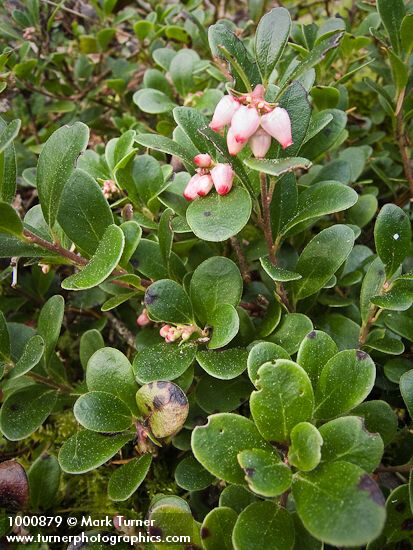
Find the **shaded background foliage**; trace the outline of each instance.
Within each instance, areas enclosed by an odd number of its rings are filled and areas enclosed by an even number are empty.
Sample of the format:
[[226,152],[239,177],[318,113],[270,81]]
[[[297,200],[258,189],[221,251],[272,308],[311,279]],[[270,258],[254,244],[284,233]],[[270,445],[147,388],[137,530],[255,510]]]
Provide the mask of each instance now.
[[[412,122],[412,1],[284,1],[293,21],[287,45],[273,73],[260,58],[257,22],[277,4],[263,1],[162,3],[120,1],[61,2],[8,1],[1,7],[0,108],[2,114],[0,142],[0,280],[2,400],[0,452],[3,461],[17,459],[27,472],[31,495],[14,495],[18,509],[67,513],[89,512],[144,517],[149,508],[165,532],[192,534],[194,545],[210,548],[262,548],[258,519],[272,520],[274,548],[319,548],[324,544],[378,548],[404,548],[411,544],[411,493],[408,486],[413,448],[411,429],[413,394],[411,346],[413,341],[411,218],[413,179],[410,156]],[[234,188],[221,202],[215,194],[187,205],[181,193],[194,169],[192,158],[199,151],[227,162],[225,147],[206,125],[228,85],[242,92],[263,78],[268,86],[267,98],[290,110],[295,144],[287,153],[273,145],[267,157],[283,163],[257,161],[245,150],[232,163],[238,179]],[[348,490],[342,529],[323,530],[335,505],[318,493],[336,482],[338,495]],[[158,333],[162,323],[187,324],[195,321],[200,329],[185,345],[163,343]],[[272,195],[268,228],[260,217],[263,191]],[[159,510],[160,503],[182,520],[171,526]],[[146,306],[152,323],[137,328],[136,319]],[[278,406],[272,387],[285,388],[286,402]],[[275,429],[284,414],[292,420],[282,434]],[[293,466],[296,491],[290,492],[291,473],[282,460]],[[75,445],[86,450],[77,462],[72,458]],[[291,387],[272,378],[283,371]],[[282,32],[281,23],[270,20],[271,32]],[[294,407],[294,391],[308,398]],[[216,444],[224,428],[229,434],[225,444]],[[315,493],[307,492],[304,479],[313,480]],[[168,404],[152,415],[153,402]],[[387,499],[385,521],[380,490]],[[273,476],[252,476],[261,469]],[[336,455],[347,455],[347,461],[337,462]],[[267,249],[269,232],[275,249]],[[353,514],[364,518],[359,527]]]

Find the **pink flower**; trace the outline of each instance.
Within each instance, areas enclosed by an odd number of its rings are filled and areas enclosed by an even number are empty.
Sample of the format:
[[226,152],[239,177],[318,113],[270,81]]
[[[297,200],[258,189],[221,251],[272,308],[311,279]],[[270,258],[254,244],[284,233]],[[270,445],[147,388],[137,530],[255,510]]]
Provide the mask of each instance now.
[[246,143],[240,143],[236,141],[231,127],[230,127],[227,133],[227,143],[228,151],[231,156],[234,156],[238,154],[244,147]]
[[228,164],[219,163],[212,169],[211,174],[212,179],[216,190],[219,195],[223,195],[227,194],[231,190],[233,182],[234,174],[232,167]]
[[197,193],[199,197],[205,196],[209,193],[213,186],[213,181],[210,175],[211,174],[200,175],[197,186]]
[[276,107],[271,112],[266,114],[261,117],[261,125],[264,130],[278,141],[284,149],[293,144],[291,125],[291,121],[288,112],[284,109],[280,107]]
[[216,131],[220,130],[230,123],[235,112],[239,109],[240,105],[238,101],[234,97],[227,95],[220,100],[216,106],[212,119],[209,125],[212,130]]
[[264,158],[270,147],[271,143],[271,136],[263,129],[260,127],[250,139],[249,142],[250,147],[255,158]]
[[163,338],[165,338],[168,334],[168,333],[171,328],[171,326],[169,325],[165,325],[163,326],[162,326],[159,332],[160,336]]
[[257,110],[253,107],[240,106],[234,115],[231,121],[231,127],[235,140],[239,143],[244,143],[255,133],[259,126],[260,122],[260,118]]
[[183,195],[184,196],[186,200],[191,201],[198,197],[198,195],[199,181],[201,177],[199,174],[195,174],[189,181],[185,188]]
[[209,168],[212,162],[212,157],[208,154],[201,154],[203,153],[196,155],[193,160],[196,165],[201,168]]
[[143,310],[136,320],[137,325],[140,326],[145,326],[149,324],[150,324],[151,320],[149,318],[147,314],[147,310],[145,309],[143,309]]

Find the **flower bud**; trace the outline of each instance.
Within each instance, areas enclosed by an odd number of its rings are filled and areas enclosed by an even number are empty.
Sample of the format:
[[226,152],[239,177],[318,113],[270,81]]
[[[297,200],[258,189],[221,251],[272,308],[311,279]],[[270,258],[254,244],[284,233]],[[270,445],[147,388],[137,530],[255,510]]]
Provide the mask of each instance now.
[[208,154],[201,154],[203,153],[196,155],[193,160],[196,165],[201,168],[208,168],[211,166],[212,160],[211,156]]
[[230,127],[227,133],[227,143],[228,151],[231,156],[234,156],[238,154],[244,147],[246,143],[240,143],[236,141],[233,132],[231,128]]
[[229,95],[226,95],[219,101],[215,108],[214,114],[212,119],[209,125],[212,130],[216,131],[220,130],[230,123],[235,112],[239,109],[240,105],[238,101],[233,97]]
[[198,189],[199,179],[202,177],[198,174],[195,174],[189,181],[185,188],[183,195],[184,196],[186,200],[191,201],[198,197]]
[[284,109],[280,107],[276,107],[271,112],[266,114],[261,117],[261,125],[264,130],[278,141],[284,149],[293,144],[291,125],[291,121],[288,112]]
[[259,126],[260,122],[260,118],[257,110],[253,107],[240,106],[234,115],[231,122],[231,127],[235,140],[239,143],[245,143],[255,133]]
[[143,310],[139,316],[137,318],[136,322],[138,326],[145,326],[149,324],[150,324],[151,320],[149,318],[147,314],[147,310],[145,309],[143,309]]
[[171,328],[171,326],[169,325],[165,325],[163,326],[162,326],[159,332],[160,336],[163,338],[165,338],[166,337],[168,333]]
[[206,174],[199,177],[198,183],[197,186],[197,193],[199,197],[205,196],[209,193],[213,186],[213,181],[210,175],[211,174]]
[[250,139],[249,142],[250,147],[255,158],[264,158],[270,147],[271,143],[271,136],[263,129],[260,127]]
[[234,174],[232,167],[228,164],[219,163],[212,169],[211,174],[212,179],[216,190],[219,195],[225,195],[231,190],[233,182]]

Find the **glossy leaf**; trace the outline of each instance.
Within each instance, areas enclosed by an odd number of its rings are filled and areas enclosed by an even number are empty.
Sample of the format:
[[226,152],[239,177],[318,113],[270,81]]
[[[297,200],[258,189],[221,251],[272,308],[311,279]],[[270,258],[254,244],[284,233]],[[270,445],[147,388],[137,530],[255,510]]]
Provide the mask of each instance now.
[[189,367],[195,358],[196,350],[196,345],[177,345],[179,344],[161,342],[154,345],[146,347],[139,351],[135,357],[133,364],[134,371],[137,379],[140,383],[146,383],[161,380],[174,380],[183,374]]
[[362,418],[355,416],[350,416],[335,419],[323,425],[319,429],[320,433],[323,439],[322,458],[322,462],[343,461],[355,464],[368,472],[372,472],[379,464],[382,457],[384,448],[382,438],[377,434],[371,433],[366,429]]
[[155,282],[146,290],[145,297],[145,303],[149,316],[155,320],[159,321],[170,322],[176,324],[191,324],[193,320],[193,313],[191,304],[188,296],[182,287],[174,281],[168,279],[164,279]]
[[246,350],[238,348],[234,348],[217,352],[215,351],[199,351],[196,356],[197,360],[202,368],[211,376],[224,380],[228,380],[238,377],[247,367],[247,360],[248,354]]
[[354,546],[363,545],[376,538],[380,533],[383,527],[385,519],[384,499],[376,483],[361,468],[346,462],[334,462],[322,466],[313,472],[296,474],[293,484],[293,494],[299,516],[307,530],[315,537],[334,546]]
[[344,262],[352,250],[354,243],[354,233],[349,227],[337,224],[322,231],[312,239],[302,252],[296,266],[296,271],[302,275],[302,279],[294,283],[295,300],[301,300],[319,291],[329,280],[332,276]]
[[307,373],[313,385],[316,386],[321,372],[328,360],[338,353],[338,349],[336,344],[332,338],[326,333],[322,331],[315,330],[308,333],[306,337],[302,341],[297,354],[297,362]]
[[385,265],[387,279],[391,278],[397,270],[409,252],[412,233],[410,221],[408,217],[402,209],[392,204],[385,204],[381,210],[375,224],[374,232],[376,247],[379,256]]
[[133,413],[137,411],[136,406],[135,395],[138,388],[131,365],[125,355],[116,349],[108,347],[103,347],[95,352],[90,358],[87,364],[86,373],[86,384],[89,391],[99,391],[111,393],[127,404]]
[[145,454],[145,455],[131,459],[129,462],[121,466],[114,471],[110,478],[108,486],[108,495],[111,500],[118,501],[124,501],[132,496],[144,480],[149,470],[152,460],[152,454]]
[[125,239],[122,231],[117,225],[110,225],[107,228],[94,254],[87,265],[77,273],[65,279],[62,283],[62,288],[69,290],[84,290],[95,287],[108,278],[117,265],[122,255]]
[[113,223],[113,216],[108,203],[104,197],[101,188],[90,175],[80,169],[76,169],[69,178],[63,190],[61,198],[58,216],[58,222],[68,237],[81,249],[85,251],[88,255],[92,255],[96,250],[104,234],[107,227]]
[[331,418],[339,415],[359,405],[368,395],[372,389],[374,384],[376,372],[374,363],[367,353],[357,350],[345,350],[332,357],[322,369],[315,394],[316,400],[316,406],[314,411],[316,418]]
[[58,491],[60,483],[61,471],[57,458],[53,455],[46,453],[42,453],[32,464],[28,472],[28,477],[30,488],[30,502],[33,510],[47,510],[52,508],[56,503]]
[[0,202],[0,233],[3,233],[15,236],[21,239],[23,231],[23,225],[20,218],[15,210],[12,206],[5,202]]
[[214,478],[193,456],[189,455],[182,460],[178,465],[175,471],[175,480],[178,486],[189,491],[197,491],[205,489],[213,482]]
[[223,303],[231,305],[235,307],[239,304],[241,298],[243,287],[242,277],[238,268],[234,262],[227,258],[214,256],[201,263],[195,270],[191,278],[190,287],[190,296],[196,314],[202,322],[206,323],[218,305]]
[[117,397],[112,394],[100,391],[92,391],[79,397],[75,403],[73,411],[76,419],[81,425],[89,430],[98,432],[107,433],[121,432],[129,428],[132,423],[132,415],[126,404]]
[[255,52],[259,69],[264,82],[266,82],[281,56],[287,43],[291,26],[291,19],[288,11],[284,8],[275,8],[269,12],[261,19],[256,31],[255,42]]
[[197,199],[191,203],[187,210],[187,222],[196,236],[206,241],[217,242],[223,241],[239,233],[247,223],[250,217],[251,211],[251,200],[247,191],[238,185],[228,194],[223,196],[213,193],[204,198]]
[[235,550],[258,550],[263,547],[270,548],[274,541],[277,541],[277,549],[282,550],[289,550],[293,547],[294,541],[294,528],[292,519],[288,511],[274,503],[269,501],[253,503],[244,510],[240,514],[235,525],[233,533],[233,542]]
[[323,442],[322,433],[312,424],[308,422],[301,422],[292,429],[290,437],[291,439],[291,445],[288,452],[288,460],[290,464],[298,468],[302,471],[310,471],[317,467],[320,462]]
[[192,434],[191,445],[195,458],[210,472],[215,476],[231,483],[245,484],[243,472],[237,460],[238,453],[246,449],[271,449],[261,436],[252,421],[242,416],[230,413],[220,413],[209,416],[207,425],[196,427]]
[[237,519],[237,514],[232,508],[221,506],[211,510],[205,517],[202,524],[201,531],[202,546],[206,550],[232,550],[232,532]]
[[255,493],[265,497],[274,497],[282,494],[290,487],[292,479],[291,469],[281,461],[280,457],[273,452],[261,449],[248,449],[238,453],[238,461],[245,473],[245,479],[250,489]]
[[43,339],[40,335],[37,335],[32,337],[28,340],[23,352],[23,353],[8,376],[9,379],[14,379],[24,375],[37,365],[41,359],[45,350],[45,343]]
[[45,421],[52,411],[56,403],[57,397],[57,392],[45,386],[39,385],[30,385],[19,389],[10,394],[5,400],[0,412],[0,428],[5,437],[12,441],[16,441],[24,439],[30,435]]
[[130,432],[106,435],[86,430],[82,430],[73,435],[64,443],[59,452],[58,459],[61,467],[64,472],[74,474],[79,474],[88,472],[102,465],[115,455],[123,446],[135,437],[135,433]]
[[254,391],[251,395],[250,402],[251,413],[258,429],[265,439],[273,441],[284,442],[289,440],[290,433],[294,426],[300,422],[306,421],[312,418],[314,402],[313,390],[309,378],[303,369],[292,361],[280,359],[273,364],[269,363],[265,364],[259,369],[256,384],[258,391]]
[[64,126],[55,131],[50,137],[45,144],[40,155],[38,162],[36,179],[40,202],[45,219],[51,228],[54,226],[57,216],[62,193],[65,185],[74,170],[76,161],[81,152],[86,148],[89,137],[89,130],[87,126],[80,122],[76,122],[71,126]]

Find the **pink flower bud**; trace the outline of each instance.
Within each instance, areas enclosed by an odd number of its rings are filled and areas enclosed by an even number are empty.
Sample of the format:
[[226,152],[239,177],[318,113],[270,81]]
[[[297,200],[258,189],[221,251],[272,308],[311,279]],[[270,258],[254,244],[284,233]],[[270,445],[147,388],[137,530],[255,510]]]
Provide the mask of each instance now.
[[150,324],[151,320],[149,318],[147,314],[147,310],[145,309],[143,309],[143,310],[136,320],[137,325],[140,326],[145,326],[149,324]]
[[235,112],[239,109],[240,105],[238,101],[233,97],[229,95],[226,95],[219,101],[215,108],[214,112],[213,117],[209,125],[212,130],[216,131],[220,130],[230,123]]
[[191,201],[198,197],[198,190],[199,180],[201,177],[199,174],[195,174],[189,181],[185,188],[183,195],[184,196],[186,200]]
[[212,169],[211,174],[212,179],[216,190],[219,195],[225,195],[231,190],[233,182],[234,174],[232,167],[228,164],[219,163]]
[[261,128],[260,127],[250,139],[249,142],[250,147],[255,158],[264,158],[270,147],[271,143],[271,137],[266,131]]
[[236,141],[231,127],[228,131],[227,134],[227,143],[228,151],[231,156],[234,156],[238,154],[244,147],[246,143],[240,143]]
[[209,168],[212,162],[212,157],[208,154],[199,154],[194,157],[194,162],[198,167],[203,168]]
[[209,193],[213,186],[213,181],[210,175],[206,174],[199,177],[197,188],[198,188],[197,193],[199,197],[205,196]]
[[276,107],[271,112],[266,114],[261,117],[261,125],[264,130],[278,141],[284,149],[293,144],[291,125],[291,121],[288,113],[284,108]]
[[166,325],[162,326],[159,332],[160,336],[163,338],[165,338],[166,337],[168,333],[171,328],[170,325]]
[[258,84],[254,89],[251,95],[255,100],[264,99],[265,91],[265,89],[263,85],[262,84]]
[[235,140],[239,143],[244,143],[255,133],[259,126],[260,122],[260,118],[257,110],[253,107],[240,106],[234,115],[231,122],[231,127]]

